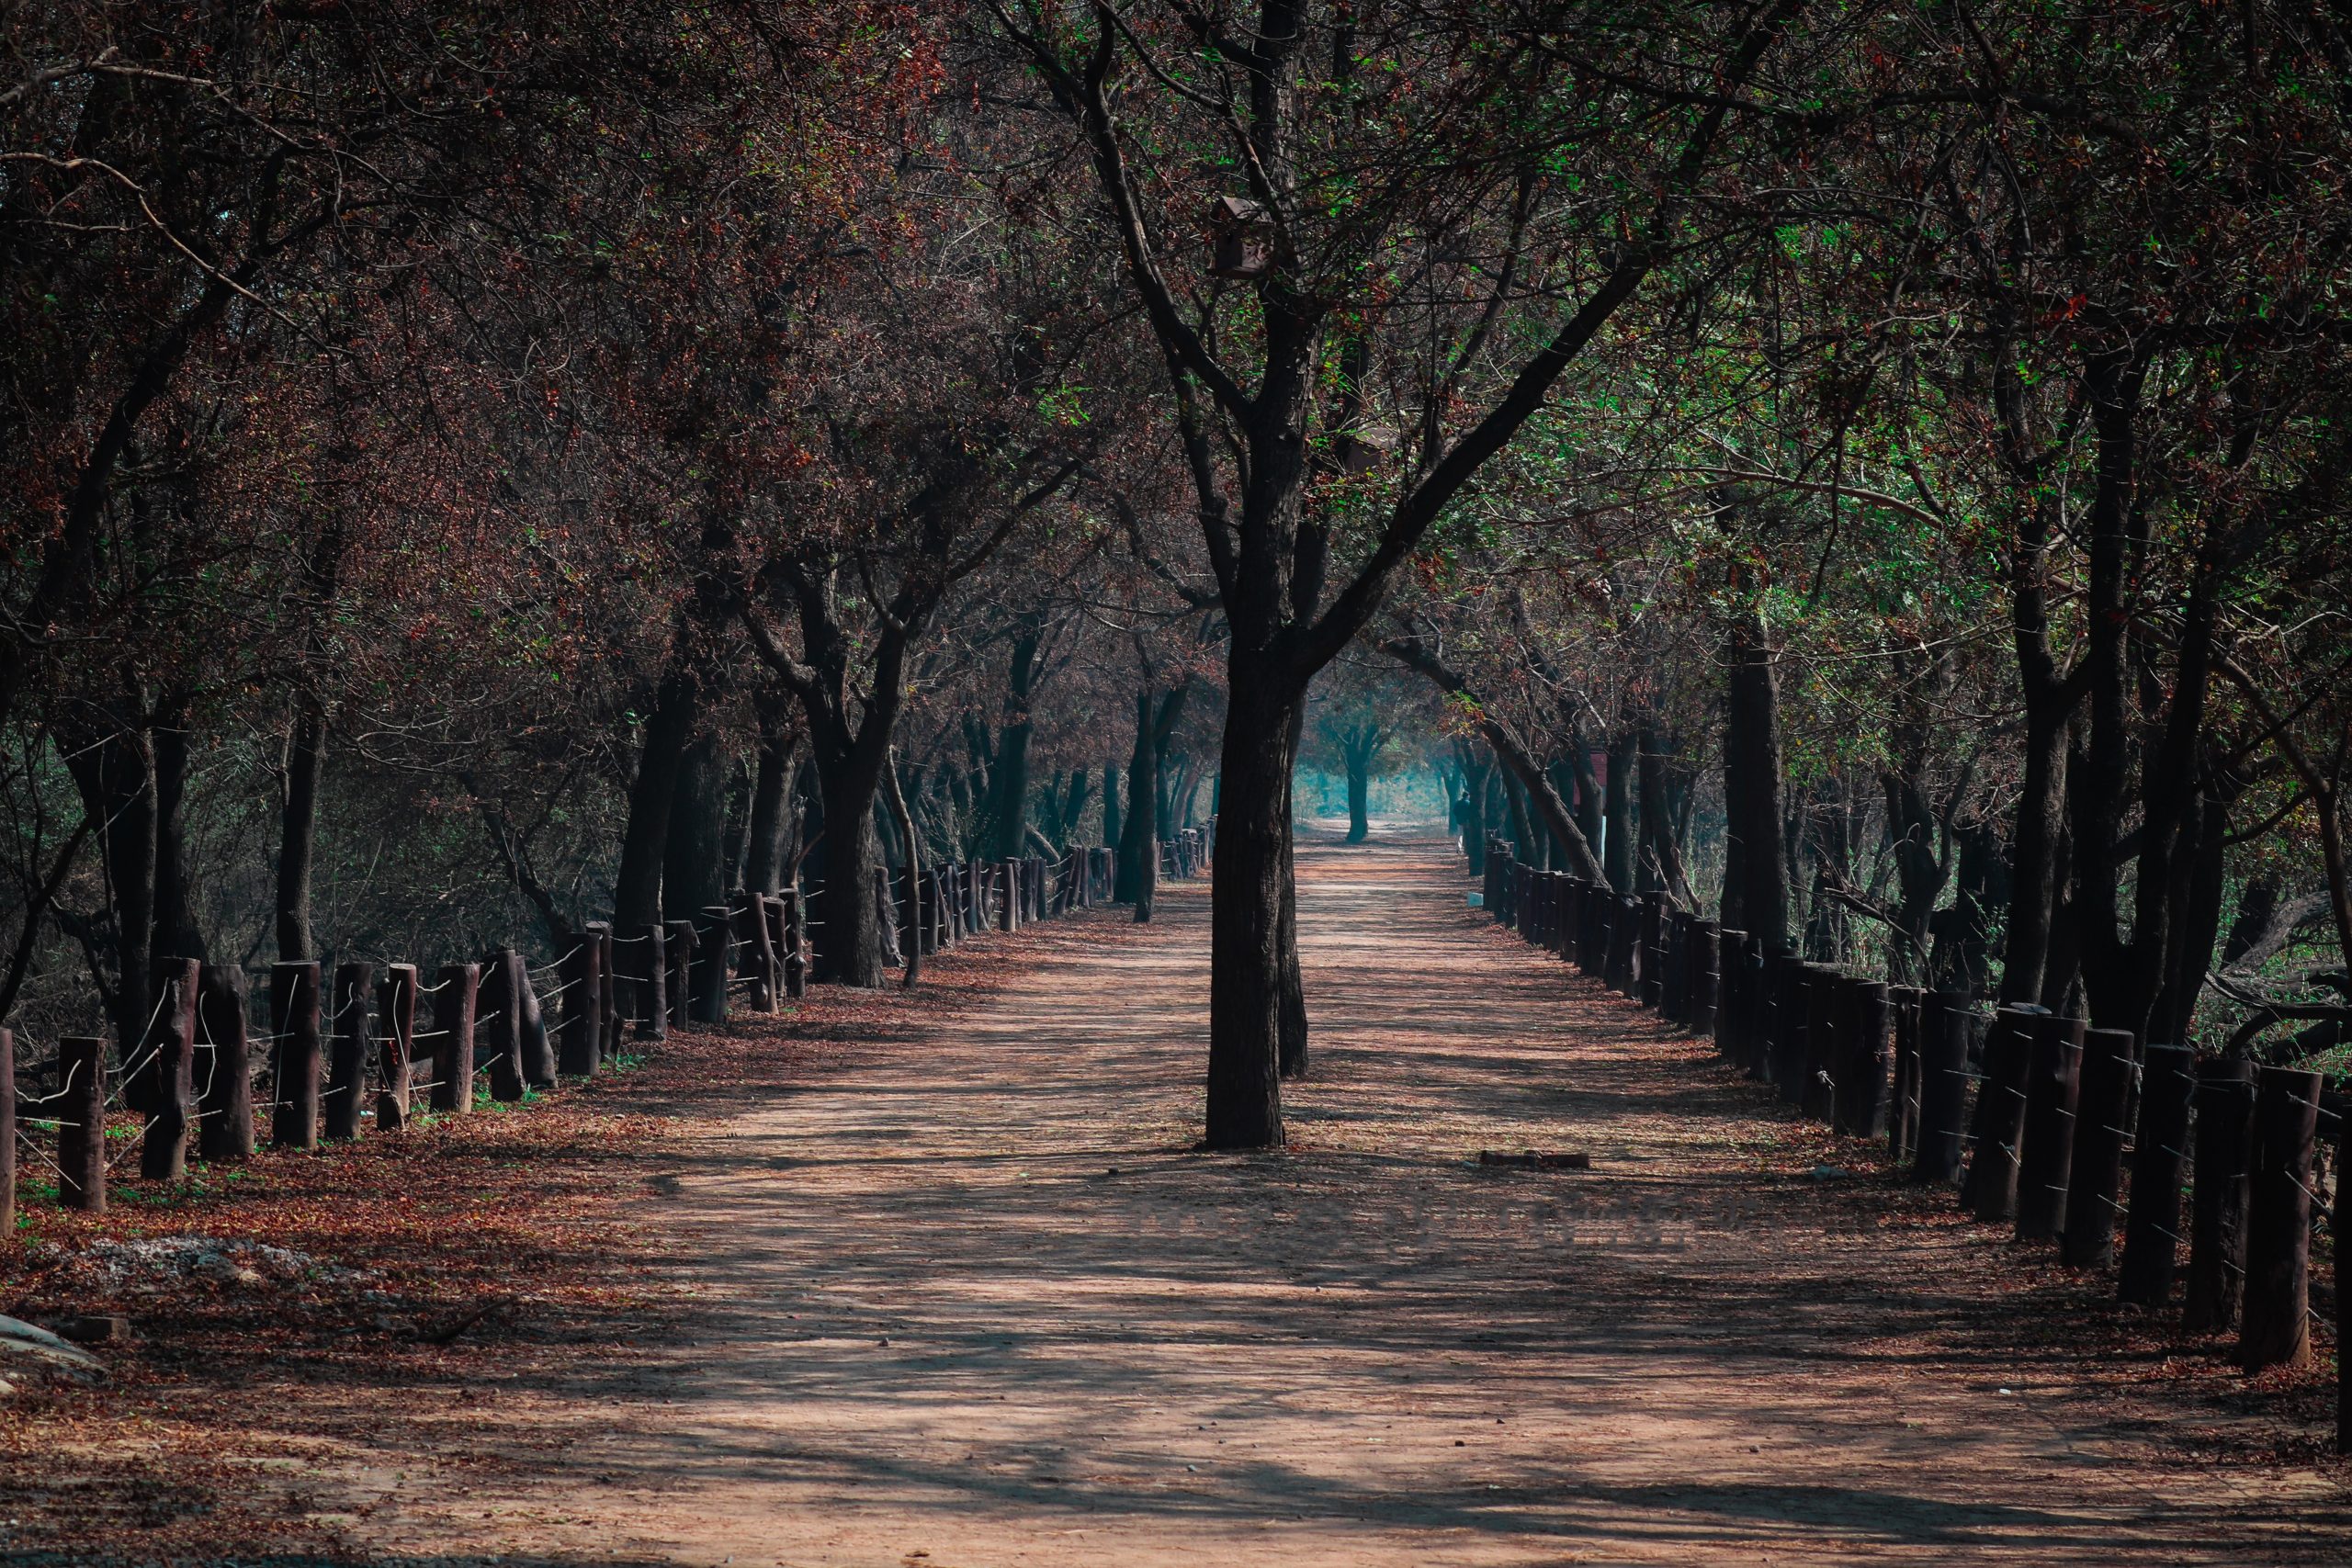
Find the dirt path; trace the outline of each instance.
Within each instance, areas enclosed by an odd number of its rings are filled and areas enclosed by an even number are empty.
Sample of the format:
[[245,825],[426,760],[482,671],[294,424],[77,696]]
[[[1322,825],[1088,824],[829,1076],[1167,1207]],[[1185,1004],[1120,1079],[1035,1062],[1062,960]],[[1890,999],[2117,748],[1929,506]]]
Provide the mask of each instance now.
[[[2232,1407],[2192,1393],[2227,1379],[2165,1377],[2154,1352],[2100,1370],[2034,1325],[2098,1295],[1996,1256],[1985,1232],[1945,1219],[1868,1178],[1815,1174],[1815,1150],[1706,1056],[1481,922],[1440,842],[1305,849],[1301,925],[1319,1051],[1313,1080],[1293,1095],[1293,1150],[1251,1158],[1193,1156],[1205,983],[1205,892],[1176,890],[1159,934],[1107,944],[1075,925],[1040,931],[1059,952],[944,1036],[907,1045],[733,1121],[679,1157],[639,1217],[681,1227],[703,1302],[684,1342],[503,1404],[536,1475],[518,1488],[385,1468],[362,1535],[395,1558],[503,1551],[535,1559],[806,1564],[1284,1563],[2342,1562],[2352,1533],[2340,1472],[2245,1457]],[[1589,1148],[1590,1175],[1481,1170],[1464,1162],[1478,1146]]]

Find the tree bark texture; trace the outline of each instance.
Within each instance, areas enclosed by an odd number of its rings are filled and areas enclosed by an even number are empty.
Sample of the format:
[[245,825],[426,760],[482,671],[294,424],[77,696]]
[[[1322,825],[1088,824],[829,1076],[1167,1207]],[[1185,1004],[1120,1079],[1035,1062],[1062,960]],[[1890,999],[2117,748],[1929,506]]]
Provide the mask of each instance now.
[[696,717],[696,682],[682,665],[675,664],[662,678],[642,735],[636,775],[632,783],[614,896],[616,930],[635,931],[662,919],[662,884],[680,762],[690,742]]
[[689,919],[697,910],[724,901],[723,833],[726,805],[724,763],[717,736],[706,734],[691,739],[677,762],[662,856],[661,913],[663,919]]

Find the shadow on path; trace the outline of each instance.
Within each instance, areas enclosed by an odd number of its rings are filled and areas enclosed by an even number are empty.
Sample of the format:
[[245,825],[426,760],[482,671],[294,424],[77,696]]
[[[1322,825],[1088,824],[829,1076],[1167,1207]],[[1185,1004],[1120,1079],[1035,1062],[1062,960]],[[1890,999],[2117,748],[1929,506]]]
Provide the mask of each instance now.
[[[2200,1469],[2162,1441],[2161,1415],[2079,1386],[2065,1353],[2021,1346],[1996,1278],[1951,1229],[1896,1228],[1772,1158],[1779,1114],[1725,1082],[1705,1055],[1469,913],[1450,845],[1408,839],[1300,849],[1302,943],[1317,1035],[1316,1076],[1291,1089],[1291,1150],[1249,1156],[1194,1156],[1206,988],[1206,889],[1174,887],[1151,941],[1101,946],[1080,925],[1042,928],[1048,960],[956,1025],[725,1124],[673,1156],[643,1218],[683,1234],[707,1302],[690,1333],[648,1368],[582,1369],[535,1394],[564,1452],[501,1538],[549,1558],[760,1563],[1217,1562],[1264,1551],[1297,1563],[2341,1562],[2344,1497],[2320,1476]],[[408,1493],[384,1516],[407,1549],[464,1551],[481,1527],[447,1502]],[[1589,1149],[1591,1173],[1486,1170],[1470,1162],[1480,1146]]]

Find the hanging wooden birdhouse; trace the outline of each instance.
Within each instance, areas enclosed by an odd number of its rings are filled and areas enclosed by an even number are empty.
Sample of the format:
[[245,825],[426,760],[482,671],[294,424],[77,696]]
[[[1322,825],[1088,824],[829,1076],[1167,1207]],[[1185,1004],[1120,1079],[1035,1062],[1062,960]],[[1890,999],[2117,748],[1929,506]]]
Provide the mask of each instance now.
[[1223,196],[1210,209],[1208,226],[1213,254],[1211,271],[1214,276],[1231,278],[1247,278],[1263,276],[1272,268],[1272,223],[1261,206],[1256,202]]

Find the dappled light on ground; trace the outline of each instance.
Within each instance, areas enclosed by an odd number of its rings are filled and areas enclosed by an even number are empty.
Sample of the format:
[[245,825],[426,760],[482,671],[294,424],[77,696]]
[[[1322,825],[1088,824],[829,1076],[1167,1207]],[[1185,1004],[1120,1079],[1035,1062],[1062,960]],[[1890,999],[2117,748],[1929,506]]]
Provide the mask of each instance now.
[[[1287,1563],[2332,1562],[2349,1520],[2339,1488],[2317,1471],[2190,1458],[2165,1420],[2227,1428],[2220,1407],[2182,1408],[2183,1390],[2093,1377],[2081,1343],[2023,1320],[2018,1276],[1973,1232],[1815,1165],[1817,1150],[1704,1053],[1480,921],[1442,840],[1375,838],[1359,848],[1314,841],[1301,851],[1303,948],[1317,1029],[1314,1077],[1290,1093],[1291,1149],[1244,1156],[1193,1155],[1204,1029],[1206,888],[1171,888],[1158,929],[1038,928],[1039,963],[950,1018],[671,1145],[634,1218],[673,1230],[699,1305],[650,1359],[601,1376],[585,1366],[511,1392],[495,1418],[534,1452],[526,1479],[459,1495],[424,1473],[389,1487],[361,1533],[392,1555],[513,1550],[528,1558],[761,1563],[1215,1562],[1272,1551]],[[1479,1147],[1586,1150],[1590,1173],[1477,1168]]]

